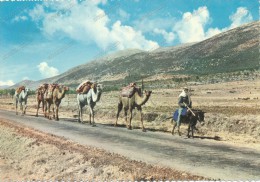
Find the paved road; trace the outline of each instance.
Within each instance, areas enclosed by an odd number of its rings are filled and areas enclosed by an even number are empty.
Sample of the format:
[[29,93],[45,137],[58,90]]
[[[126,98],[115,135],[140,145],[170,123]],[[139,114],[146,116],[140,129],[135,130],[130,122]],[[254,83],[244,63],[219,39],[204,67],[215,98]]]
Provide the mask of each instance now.
[[151,164],[170,167],[175,169],[187,171],[194,174],[221,180],[260,180],[260,152],[252,149],[235,147],[233,146],[225,145],[215,142],[211,142],[200,139],[187,139],[176,136],[173,136],[168,133],[153,132],[149,131],[144,133],[139,130],[134,130],[130,131],[124,128],[119,127],[117,128],[107,125],[97,124],[96,128],[86,124],[78,124],[75,120],[66,118],[61,118],[60,121],[50,121],[41,117],[37,118],[33,116],[16,116],[14,112],[0,110],[0,118],[3,118],[27,125],[44,132],[53,134],[64,137],[84,145],[92,146],[105,149],[110,152],[117,153],[127,157],[131,159],[143,161]]

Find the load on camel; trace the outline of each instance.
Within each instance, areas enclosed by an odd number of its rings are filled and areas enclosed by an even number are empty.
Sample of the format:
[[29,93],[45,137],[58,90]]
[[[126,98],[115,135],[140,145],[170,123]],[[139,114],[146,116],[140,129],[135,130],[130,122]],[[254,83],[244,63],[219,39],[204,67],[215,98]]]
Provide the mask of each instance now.
[[[124,109],[124,115],[126,124],[128,129],[132,129],[131,123],[132,119],[132,111],[136,108],[140,113],[140,118],[142,126],[142,131],[146,131],[146,130],[143,123],[142,104],[143,106],[149,99],[151,95],[152,91],[145,91],[144,95],[142,96],[140,88],[136,87],[136,83],[131,83],[129,86],[125,87],[122,88],[119,98],[118,107],[116,118],[115,126],[117,126],[117,123],[119,115],[122,109]],[[127,118],[129,114],[129,124]]]
[[[61,85],[55,84],[48,84],[48,87],[44,95],[44,108],[45,114],[44,114],[48,119],[52,119],[50,111],[52,106],[53,116],[53,118],[58,121],[59,120],[59,116],[58,114],[59,108],[61,101],[65,96],[65,94],[69,89],[69,87]],[[48,114],[47,112],[48,109]]]
[[45,83],[41,85],[40,85],[36,91],[36,96],[37,106],[36,117],[38,117],[38,113],[40,106],[41,102],[42,104],[42,111],[44,114],[44,104],[45,106],[44,101],[44,95],[47,91],[48,87],[49,84]]
[[95,115],[94,108],[96,104],[100,99],[101,98],[102,90],[101,85],[87,80],[87,81],[84,82],[80,84],[76,90],[78,92],[77,96],[78,110],[78,122],[84,123],[83,122],[83,113],[82,111],[84,106],[88,106],[89,110],[90,110],[89,117],[89,123],[93,125],[91,126],[95,126],[94,115]]
[[17,106],[18,108],[18,104],[19,102],[21,113],[22,111],[22,115],[26,114],[27,103],[28,93],[29,89],[24,86],[21,86],[17,88],[14,95],[15,102],[16,114],[17,115],[18,115]]

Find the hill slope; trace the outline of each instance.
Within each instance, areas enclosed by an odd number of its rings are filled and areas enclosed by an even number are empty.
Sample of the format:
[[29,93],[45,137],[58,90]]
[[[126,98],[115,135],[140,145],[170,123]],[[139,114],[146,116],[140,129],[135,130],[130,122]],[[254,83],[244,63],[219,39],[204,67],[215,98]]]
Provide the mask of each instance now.
[[60,75],[47,79],[35,82],[29,85],[32,89],[41,83],[46,82],[52,83],[53,82],[69,85],[74,87],[84,80],[89,79],[97,80],[104,83],[112,82],[113,84],[125,82],[125,78],[130,75],[142,75],[143,78],[157,74],[184,75],[198,75],[226,73],[234,72],[244,70],[252,70],[260,68],[259,59],[259,28],[260,22],[257,21],[219,34],[201,42],[190,44],[185,44],[180,46],[161,48],[148,52],[138,50],[120,51],[112,55],[75,67]]

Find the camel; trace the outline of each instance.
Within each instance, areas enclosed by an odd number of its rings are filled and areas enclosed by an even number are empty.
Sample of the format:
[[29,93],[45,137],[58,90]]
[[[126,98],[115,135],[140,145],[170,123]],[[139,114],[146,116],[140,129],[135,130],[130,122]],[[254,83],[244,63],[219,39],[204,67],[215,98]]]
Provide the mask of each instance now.
[[[148,101],[152,92],[153,91],[145,91],[145,95],[144,96],[140,96],[140,92],[136,91],[130,98],[128,97],[123,97],[121,94],[119,97],[118,109],[117,112],[115,126],[117,126],[117,123],[119,115],[122,109],[124,108],[125,121],[127,125],[127,128],[131,130],[132,128],[131,123],[132,117],[132,113],[133,109],[137,108],[137,109],[140,113],[142,127],[142,131],[145,132],[146,130],[143,124],[142,106],[143,105]],[[129,119],[129,123],[127,123],[127,112],[130,111],[129,114],[130,115]]]
[[[77,94],[78,110],[79,108],[78,115],[78,122],[84,123],[83,122],[83,115],[82,111],[84,106],[88,105],[90,111],[89,118],[89,123],[93,125],[91,126],[95,126],[94,115],[95,115],[94,110],[94,108],[97,102],[100,100],[102,92],[101,85],[98,84],[98,85],[94,83],[93,85],[92,83],[91,89],[89,89],[87,93],[79,94]],[[92,123],[91,121],[92,119]]]
[[[64,86],[61,87],[61,88],[57,85],[49,85],[48,87],[48,91],[45,95],[44,99],[45,103],[45,117],[46,117],[51,120],[52,119],[50,115],[50,110],[52,105],[53,105],[52,109],[53,113],[53,117],[57,122],[59,119],[58,113],[59,109],[59,106],[61,102],[61,101],[65,96],[66,91],[70,90],[69,89],[68,87]],[[47,111],[48,109],[48,113],[47,115]],[[55,109],[55,113],[54,111]]]
[[16,115],[18,115],[17,106],[18,108],[18,104],[19,102],[21,113],[22,111],[22,115],[26,114],[27,103],[28,93],[29,89],[24,87],[23,85],[22,87],[18,88],[15,92],[14,97],[15,101]]
[[44,84],[40,86],[37,90],[36,97],[37,104],[37,108],[36,115],[34,116],[38,117],[38,113],[40,106],[41,102],[42,104],[42,110],[44,114],[44,96],[47,90],[48,86],[48,84]]

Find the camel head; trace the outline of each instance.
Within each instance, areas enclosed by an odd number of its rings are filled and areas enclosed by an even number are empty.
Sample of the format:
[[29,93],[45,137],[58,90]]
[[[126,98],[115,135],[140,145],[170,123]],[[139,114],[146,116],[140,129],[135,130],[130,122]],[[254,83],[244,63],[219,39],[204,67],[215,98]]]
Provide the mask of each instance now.
[[91,88],[93,88],[95,92],[97,91],[101,92],[102,90],[102,84],[99,84],[95,82],[95,84],[94,82],[91,86]]
[[65,86],[62,86],[62,89],[65,91],[69,91],[69,87]]
[[153,91],[149,91],[145,90],[145,94],[146,96],[150,96],[152,92]]

